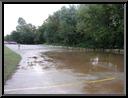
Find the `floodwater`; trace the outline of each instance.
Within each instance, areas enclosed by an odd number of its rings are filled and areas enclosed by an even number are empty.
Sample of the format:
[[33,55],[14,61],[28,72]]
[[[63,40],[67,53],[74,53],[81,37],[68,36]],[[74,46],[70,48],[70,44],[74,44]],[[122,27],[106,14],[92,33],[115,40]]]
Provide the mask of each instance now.
[[63,49],[65,48],[59,47],[54,47],[46,45],[21,45],[20,49],[19,50],[17,45],[5,45],[10,48],[22,56],[22,59],[18,66],[17,70],[16,71],[13,75],[5,84],[4,89],[4,93],[7,94],[124,94],[124,60],[123,55],[106,53],[100,52],[84,52],[77,50]]

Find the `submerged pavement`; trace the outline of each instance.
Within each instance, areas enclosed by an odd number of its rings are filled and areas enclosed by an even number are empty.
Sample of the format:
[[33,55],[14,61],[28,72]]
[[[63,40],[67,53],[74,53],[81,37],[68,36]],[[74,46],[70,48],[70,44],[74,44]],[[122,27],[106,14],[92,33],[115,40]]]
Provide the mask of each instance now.
[[[45,45],[21,45],[19,50],[17,45],[5,45],[14,51],[21,55],[22,59],[20,62],[16,71],[13,75],[6,83],[4,87],[4,93],[7,94],[123,94],[124,92],[124,83],[123,79],[124,75],[123,70],[123,60],[122,56],[120,56],[114,55],[110,61],[106,61],[106,56],[102,55],[98,55],[94,53],[88,54],[83,55],[83,53],[70,50],[67,50],[60,47],[53,47]],[[103,57],[105,61],[101,61],[99,60]],[[113,62],[118,62],[117,61],[120,63],[116,64]],[[114,58],[118,59],[115,61],[115,59]]]

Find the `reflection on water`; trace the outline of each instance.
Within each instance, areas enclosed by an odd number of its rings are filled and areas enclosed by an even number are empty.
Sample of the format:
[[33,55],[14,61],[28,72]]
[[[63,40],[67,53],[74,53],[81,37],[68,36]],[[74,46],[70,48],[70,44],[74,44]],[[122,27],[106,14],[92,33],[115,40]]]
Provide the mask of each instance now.
[[[21,55],[23,52],[23,56],[17,71],[16,72],[12,77],[12,78],[7,81],[5,87],[5,94],[123,94],[124,87],[123,83],[123,76],[124,68],[123,59],[123,55],[114,54],[99,52],[84,52],[73,50],[50,48],[45,46],[44,45],[42,49],[41,46],[35,46],[35,51],[32,45],[31,49],[32,48],[31,50],[30,47],[26,45],[24,50],[23,45],[21,50],[20,51]],[[112,78],[114,79],[110,80],[105,81],[105,79],[110,79]],[[16,48],[12,46],[11,46],[14,50]],[[94,82],[86,82],[88,81],[96,81]]]
[[97,57],[95,58],[94,58],[90,60],[92,63],[92,65],[97,65],[98,63],[99,58]]
[[110,62],[109,63],[109,59],[108,61],[100,62],[99,63],[99,58],[97,57],[93,58],[92,57],[90,61],[92,64],[92,68],[95,67],[100,66],[101,67],[105,67],[103,68],[107,67],[105,68],[110,69],[116,72],[117,70],[117,65]]
[[[118,71],[119,72],[123,72],[124,67],[122,66],[124,65],[123,62],[123,55],[112,54],[95,52],[46,52],[45,55],[47,55],[47,56],[56,60],[61,63],[65,64],[65,68],[67,67],[68,68],[73,68],[77,71],[82,72],[86,72],[86,73],[90,71],[91,69],[94,72],[100,71],[101,72],[114,72]],[[59,68],[64,67],[64,66],[59,65],[61,66],[56,66]]]
[[[105,94],[109,93],[110,94],[117,93],[121,94],[122,93],[124,88],[123,87],[123,77],[122,75],[120,76],[120,73],[122,73],[124,68],[123,59],[123,55],[112,54],[96,52],[72,52],[67,52],[63,51],[65,52],[47,52],[42,54],[44,54],[50,58],[51,58],[57,61],[56,68],[61,70],[62,69],[71,69],[76,73],[80,73],[84,74],[84,76],[88,74],[93,76],[91,76],[90,75],[89,80],[94,76],[96,78],[103,79],[106,77],[118,77],[118,76],[122,77],[122,79],[120,80],[117,79],[112,81],[107,82],[101,82],[97,84],[98,83],[87,84],[89,85],[84,86],[84,90],[87,94],[87,92],[90,94]],[[87,79],[87,76],[86,77]]]

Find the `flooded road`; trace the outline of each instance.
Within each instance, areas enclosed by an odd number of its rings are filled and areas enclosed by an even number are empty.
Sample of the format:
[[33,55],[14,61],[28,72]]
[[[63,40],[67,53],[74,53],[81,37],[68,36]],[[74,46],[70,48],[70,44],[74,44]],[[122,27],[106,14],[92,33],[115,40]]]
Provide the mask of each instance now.
[[59,47],[53,47],[45,45],[21,45],[21,46],[19,50],[17,45],[5,45],[10,48],[22,56],[22,59],[16,71],[13,75],[6,83],[4,87],[4,93],[7,94],[124,94],[124,60],[123,55],[106,53],[100,52],[81,52],[77,50],[72,50],[66,49]]

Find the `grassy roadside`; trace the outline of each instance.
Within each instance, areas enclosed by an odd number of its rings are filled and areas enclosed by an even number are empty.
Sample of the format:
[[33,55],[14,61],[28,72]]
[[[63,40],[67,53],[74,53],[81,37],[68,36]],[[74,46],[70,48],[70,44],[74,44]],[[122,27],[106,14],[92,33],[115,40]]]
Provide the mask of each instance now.
[[21,56],[17,54],[5,46],[4,47],[4,84],[8,78],[14,73],[17,67],[17,65],[21,59]]

